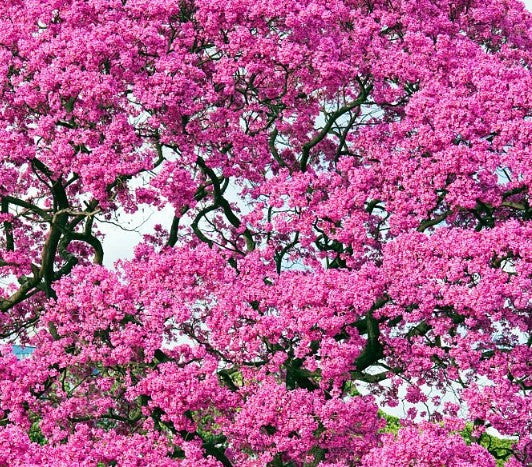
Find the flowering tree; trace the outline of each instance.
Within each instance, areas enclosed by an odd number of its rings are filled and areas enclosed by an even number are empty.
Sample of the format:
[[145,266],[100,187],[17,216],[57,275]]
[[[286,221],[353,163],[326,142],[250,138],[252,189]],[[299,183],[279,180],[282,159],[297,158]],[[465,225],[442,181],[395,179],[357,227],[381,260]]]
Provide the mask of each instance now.
[[[531,462],[530,297],[532,281],[531,166],[530,162],[532,17],[514,0],[54,0],[4,0],[0,8],[0,272],[4,283],[0,298],[0,465],[318,466],[494,465],[500,459],[515,467]],[[135,213],[143,204],[157,210],[171,204],[176,215],[136,247],[134,260],[104,268],[101,226],[120,212]],[[379,410],[405,402],[408,410],[394,435]],[[17,361],[10,343],[34,345],[32,357]],[[485,432],[490,426],[513,440],[501,447]],[[459,433],[466,427],[471,432],[466,441]]]

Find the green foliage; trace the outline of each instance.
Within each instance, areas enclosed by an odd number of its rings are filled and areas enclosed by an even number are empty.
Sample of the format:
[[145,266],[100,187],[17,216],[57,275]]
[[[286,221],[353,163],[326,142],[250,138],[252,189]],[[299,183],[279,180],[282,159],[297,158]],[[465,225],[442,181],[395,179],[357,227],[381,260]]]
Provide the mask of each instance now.
[[513,447],[516,442],[516,440],[499,438],[484,432],[480,437],[473,436],[474,426],[472,423],[468,423],[465,428],[460,434],[468,444],[477,443],[486,448],[495,458],[497,463],[497,467],[503,467],[511,455]]
[[[503,467],[511,456],[513,447],[516,441],[511,439],[507,439],[499,438],[490,434],[484,433],[479,437],[473,435],[474,426],[472,423],[468,423],[465,429],[459,434],[463,437],[467,444],[477,443],[487,449],[490,453],[496,459],[497,467]],[[396,435],[401,427],[400,418],[387,414],[381,410],[379,410],[379,416],[386,421],[386,426],[380,431],[384,433],[391,433]]]
[[47,441],[45,437],[42,433],[40,427],[40,418],[39,420],[38,418],[33,421],[28,434],[31,441],[40,444],[38,445],[43,445],[47,444]]
[[386,421],[386,425],[381,431],[381,432],[388,433],[392,433],[396,435],[401,427],[400,420],[399,418],[391,415],[387,414],[381,410],[379,410],[379,417],[385,419]]

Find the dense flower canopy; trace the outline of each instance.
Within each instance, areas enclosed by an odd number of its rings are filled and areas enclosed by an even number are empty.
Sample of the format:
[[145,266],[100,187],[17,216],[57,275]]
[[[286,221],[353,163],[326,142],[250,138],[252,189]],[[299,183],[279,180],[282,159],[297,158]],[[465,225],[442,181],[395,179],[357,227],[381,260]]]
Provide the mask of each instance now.
[[[0,461],[1,465],[238,466],[492,466],[503,460],[513,467],[532,463],[531,336],[532,236],[530,186],[532,17],[517,0],[4,0],[0,8],[0,273],[3,285],[0,298]],[[171,205],[176,215],[136,246],[134,259],[104,267],[101,227],[145,206],[155,210]],[[391,432],[382,411],[402,404],[407,408],[397,433]],[[10,344],[34,346],[31,358],[17,359]],[[489,428],[512,439],[502,447],[489,434]]]

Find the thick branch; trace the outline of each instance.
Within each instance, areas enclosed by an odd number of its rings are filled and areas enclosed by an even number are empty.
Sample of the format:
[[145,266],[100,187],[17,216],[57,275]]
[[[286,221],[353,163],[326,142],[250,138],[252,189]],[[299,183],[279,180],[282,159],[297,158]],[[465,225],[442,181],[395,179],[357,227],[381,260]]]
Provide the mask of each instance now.
[[306,172],[311,149],[322,141],[330,131],[333,125],[338,118],[364,103],[366,100],[368,95],[372,88],[371,85],[366,88],[362,84],[360,93],[356,100],[346,105],[329,115],[329,117],[325,125],[319,133],[310,141],[303,145],[302,152],[302,157],[300,163],[300,167],[303,172]]
[[[222,208],[227,219],[233,226],[237,228],[241,226],[241,221],[234,213],[228,201],[223,196],[218,178],[213,170],[207,166],[204,160],[198,156],[197,163],[202,170],[210,179],[213,185],[214,199],[216,205]],[[248,251],[254,250],[255,244],[250,231],[246,228],[243,235],[246,240],[246,244]]]

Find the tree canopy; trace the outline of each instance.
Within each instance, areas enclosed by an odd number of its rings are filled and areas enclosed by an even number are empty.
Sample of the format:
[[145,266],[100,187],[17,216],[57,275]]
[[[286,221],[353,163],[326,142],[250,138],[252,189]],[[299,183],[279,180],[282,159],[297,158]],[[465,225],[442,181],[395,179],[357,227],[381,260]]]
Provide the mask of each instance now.
[[[0,335],[0,465],[195,466],[494,466],[502,461],[513,467],[532,463],[531,342],[532,239],[530,186],[532,16],[516,0],[6,0],[0,5]],[[112,268],[104,266],[104,223],[121,223],[120,213],[137,214],[143,206],[156,211],[170,205],[175,213],[136,246],[134,259],[120,261]],[[393,430],[382,411],[405,404],[405,413]],[[11,344],[34,346],[31,357],[18,360]],[[488,428],[512,439],[504,443],[493,441]]]

